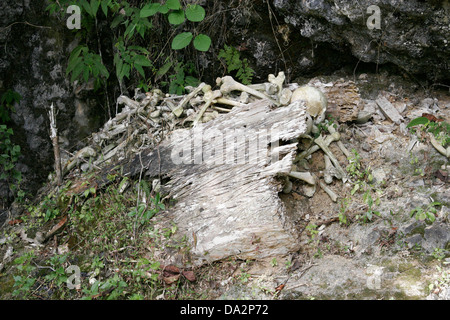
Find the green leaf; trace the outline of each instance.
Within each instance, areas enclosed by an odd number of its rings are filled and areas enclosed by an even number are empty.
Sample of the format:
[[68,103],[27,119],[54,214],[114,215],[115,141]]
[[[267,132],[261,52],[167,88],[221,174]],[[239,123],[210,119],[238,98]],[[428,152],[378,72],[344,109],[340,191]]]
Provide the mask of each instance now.
[[90,3],[86,0],[81,0],[81,3],[86,12],[91,16],[93,16],[92,8],[91,7]]
[[102,11],[107,18],[108,14],[108,6],[110,5],[111,1],[112,0],[103,0],[99,2],[101,2]]
[[134,67],[143,78],[145,78],[145,72],[142,67],[141,65],[137,64],[135,64]]
[[94,15],[94,18],[97,14],[98,9],[100,5],[100,1],[98,0],[91,0],[90,4],[93,17]]
[[78,63],[74,68],[72,72],[71,80],[72,84],[79,76],[83,71],[84,67],[84,64],[82,63]]
[[169,70],[173,64],[173,63],[174,62],[170,61],[166,63],[157,71],[157,72],[155,76],[158,79],[166,74]]
[[175,10],[179,10],[181,7],[180,1],[178,0],[167,0],[166,3],[166,4],[168,8],[168,9]]
[[165,5],[161,5],[158,9],[159,12],[163,14],[167,14],[169,11],[169,9],[166,3]]
[[144,18],[155,15],[160,9],[161,5],[158,3],[149,3],[142,8],[140,12],[140,18]]
[[188,5],[185,11],[187,19],[193,22],[199,22],[204,20],[206,14],[204,8],[201,6],[196,4],[194,5]]
[[194,35],[190,32],[182,32],[173,38],[171,46],[173,50],[179,50],[184,48],[189,45],[192,40],[193,36]]
[[183,10],[178,10],[174,11],[173,10],[170,14],[169,12],[168,19],[169,23],[174,25],[178,25],[184,22],[185,20],[185,15]]
[[430,121],[425,117],[419,117],[414,119],[405,127],[407,128],[418,125],[425,125],[429,123]]
[[152,64],[145,56],[141,55],[136,55],[134,58],[134,63],[141,66],[148,67],[152,66]]
[[204,52],[209,50],[211,43],[211,38],[208,36],[204,34],[200,34],[196,36],[194,40],[194,46],[197,50],[202,51]]

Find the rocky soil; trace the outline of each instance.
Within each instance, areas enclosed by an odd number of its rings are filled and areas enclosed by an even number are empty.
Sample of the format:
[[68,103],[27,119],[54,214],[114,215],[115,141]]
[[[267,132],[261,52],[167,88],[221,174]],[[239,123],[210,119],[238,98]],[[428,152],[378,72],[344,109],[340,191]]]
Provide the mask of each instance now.
[[[426,141],[421,141],[404,126],[424,112],[437,115],[450,120],[450,96],[447,90],[439,91],[430,91],[396,77],[389,77],[385,75],[361,74],[355,79],[366,105],[373,107],[373,116],[367,123],[342,125],[341,139],[348,150],[354,149],[360,155],[365,167],[370,167],[380,193],[380,202],[375,207],[381,216],[374,216],[371,222],[363,222],[360,217],[369,207],[360,193],[350,195],[353,185],[336,182],[331,187],[342,197],[349,200],[344,206],[339,200],[336,204],[320,189],[311,199],[301,195],[301,186],[294,186],[293,193],[280,195],[286,205],[305,225],[311,223],[317,226],[316,232],[303,231],[302,250],[286,258],[243,266],[242,270],[250,275],[250,280],[244,284],[231,285],[221,297],[226,298],[270,298],[275,294],[279,299],[450,299],[449,257],[450,233],[449,214],[450,184],[436,177],[436,172],[444,165],[448,165],[448,159],[441,155]],[[383,115],[372,99],[376,99],[380,95],[387,97],[401,114],[402,120],[398,123],[394,123]],[[436,221],[429,223],[417,220],[409,214],[416,208],[425,208],[431,203],[436,201],[442,204],[436,211]],[[320,155],[311,159],[311,167],[318,171],[325,169]],[[347,225],[338,222],[339,212],[344,212],[352,222]]]
[[[370,173],[372,204],[361,190],[354,191],[356,178],[345,182],[336,180],[328,186],[339,196],[335,202],[319,187],[313,197],[304,196],[304,182],[293,180],[292,191],[278,194],[290,216],[295,218],[301,230],[299,251],[283,256],[275,256],[265,259],[251,259],[243,260],[236,256],[193,269],[197,279],[192,288],[209,299],[450,299],[450,225],[449,221],[450,187],[448,179],[448,158],[439,153],[420,132],[413,133],[406,125],[413,119],[425,113],[450,121],[450,96],[448,88],[427,88],[399,77],[382,73],[349,75],[344,72],[338,72],[331,76],[317,79],[324,83],[343,79],[354,80],[364,103],[362,107],[370,116],[355,122],[338,122],[342,141],[345,147],[360,158],[360,172]],[[24,235],[11,244],[7,236],[0,236],[0,280],[5,288],[5,281],[14,270],[11,261],[34,246]],[[310,157],[305,165],[319,177],[323,176],[325,165],[322,151],[318,151]],[[383,113],[375,101],[381,97],[386,98],[397,110],[399,117],[394,123],[391,115]],[[5,234],[18,233],[24,224],[7,223],[17,218],[12,209],[2,228]],[[435,218],[434,222],[418,220],[411,212],[416,209],[430,210],[436,208],[432,214]],[[343,168],[347,168],[349,161],[336,146],[332,144],[331,149],[337,156]],[[297,79],[298,84],[308,83],[311,79]],[[47,242],[44,250],[51,250],[52,242]],[[434,201],[440,204],[429,207]]]

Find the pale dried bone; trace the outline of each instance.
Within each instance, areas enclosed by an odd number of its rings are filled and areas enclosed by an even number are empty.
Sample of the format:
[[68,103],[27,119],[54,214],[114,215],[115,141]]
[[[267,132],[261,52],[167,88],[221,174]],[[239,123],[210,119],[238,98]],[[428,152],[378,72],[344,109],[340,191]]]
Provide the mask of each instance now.
[[322,189],[328,194],[333,202],[336,202],[338,197],[336,193],[333,191],[325,184],[321,181],[319,181],[319,184]]
[[[344,145],[341,140],[338,140],[337,143],[338,146],[345,156],[348,158],[352,155],[350,153]],[[337,132],[333,125],[328,125],[327,127],[329,132],[332,134],[336,133]]]
[[429,133],[430,140],[431,144],[435,147],[438,152],[450,159],[450,146],[445,149],[435,138],[432,133]]
[[292,95],[292,91],[287,88],[284,88],[279,95],[279,100],[280,104],[284,106],[284,105],[288,105],[290,103]]
[[246,104],[233,100],[222,97],[216,99],[216,103],[221,104],[229,105],[234,106],[242,106]]
[[183,105],[181,103],[177,106],[176,106],[170,101],[166,101],[167,106],[169,107],[172,112],[177,118],[181,116],[183,113]]
[[139,103],[123,95],[122,95],[117,99],[117,103],[120,104],[124,104],[128,106],[129,108],[133,109],[137,109],[139,107]]
[[195,118],[193,124],[194,127],[197,126],[204,113],[207,109],[207,108],[213,104],[215,99],[220,98],[222,95],[222,91],[218,90],[214,90],[214,91],[211,90],[211,86],[207,85],[202,88],[202,90],[204,93],[204,97],[205,103],[204,105],[198,113]]
[[[337,159],[328,147],[328,145],[332,142],[328,143],[322,136],[317,137],[314,141],[324,152],[328,156],[335,167],[337,171],[342,177],[343,180],[346,180],[346,176],[345,172],[340,165],[338,160]],[[334,133],[329,136],[335,141],[339,140],[340,136],[341,135],[337,132]]]
[[178,106],[180,108],[184,109],[188,101],[189,101],[193,98],[204,88],[206,84],[202,82],[200,85],[187,95],[181,100]]
[[[308,157],[309,156],[313,153],[317,151],[322,148],[317,144],[315,144],[307,150],[304,151],[297,155],[295,162],[297,162],[304,158]],[[339,140],[340,137],[338,133],[337,134],[327,135],[325,139],[321,138],[324,140],[324,145],[328,146],[333,142]]]
[[302,100],[306,102],[307,108],[307,113],[311,115],[315,120],[315,124],[322,122],[325,118],[325,114],[327,107],[327,99],[323,93],[318,89],[311,86],[306,85],[297,89],[292,93],[291,102],[298,100]]
[[261,83],[259,84],[249,84],[248,86],[249,88],[263,92],[270,96],[276,94],[278,91],[278,87],[276,84],[270,83]]
[[313,185],[315,184],[315,180],[311,173],[309,172],[302,172],[290,171],[292,172],[288,173],[288,176],[291,177],[307,182],[309,184]]
[[276,85],[278,89],[277,92],[280,93],[281,93],[285,79],[286,78],[284,72],[279,72],[276,78],[274,74],[269,74],[268,79],[269,82]]
[[243,104],[248,104],[249,102],[249,94],[246,92],[241,92],[240,96],[239,97],[239,102]]
[[324,157],[325,167],[324,176],[324,180],[326,184],[331,184],[333,180],[333,177],[335,177],[340,180],[341,179],[343,178],[338,170],[336,170],[336,169],[331,162],[330,158],[325,153]]
[[236,81],[230,76],[225,76],[221,78],[218,78],[216,82],[221,85],[220,87],[220,91],[221,91],[223,95],[227,95],[231,93],[233,91],[241,91],[246,92],[252,95],[261,99],[266,99],[270,101],[276,105],[279,105],[279,103],[263,93],[260,92],[242,84]]

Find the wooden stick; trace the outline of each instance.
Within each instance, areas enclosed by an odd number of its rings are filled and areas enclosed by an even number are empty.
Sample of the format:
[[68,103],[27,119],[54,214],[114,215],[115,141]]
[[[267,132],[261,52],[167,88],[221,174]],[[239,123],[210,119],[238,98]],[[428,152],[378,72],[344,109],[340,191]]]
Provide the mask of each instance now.
[[52,141],[54,152],[55,164],[56,178],[57,184],[59,187],[62,183],[62,175],[60,151],[58,139],[57,129],[56,124],[56,120],[54,111],[54,107],[53,102],[50,107],[49,115],[50,121],[50,125],[51,133],[50,137]]

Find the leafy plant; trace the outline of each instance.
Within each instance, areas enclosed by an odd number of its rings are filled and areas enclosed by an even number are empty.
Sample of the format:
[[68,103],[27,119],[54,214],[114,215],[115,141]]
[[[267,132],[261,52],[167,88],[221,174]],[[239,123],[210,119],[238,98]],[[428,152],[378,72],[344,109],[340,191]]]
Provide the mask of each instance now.
[[440,144],[445,148],[450,145],[450,126],[447,122],[441,121],[435,120],[437,121],[432,121],[426,117],[418,117],[408,122],[407,128],[411,128],[417,126],[421,126],[422,132],[426,132],[431,133]]
[[[151,46],[140,46],[137,36],[147,42],[147,35],[156,34],[151,19],[158,14],[166,17],[170,25],[177,27],[187,21],[195,23],[203,21],[206,15],[205,9],[201,5],[193,4],[182,6],[179,0],[168,0],[163,4],[158,2],[146,1],[138,6],[134,6],[131,2],[106,0],[102,1],[96,0],[82,0],[77,2],[66,0],[51,0],[47,8],[50,14],[58,13],[64,15],[67,7],[72,4],[78,5],[81,9],[83,26],[82,30],[75,30],[77,34],[86,38],[86,43],[75,48],[71,53],[68,63],[66,74],[71,74],[71,81],[80,80],[86,82],[93,78],[95,82],[95,89],[97,89],[108,80],[110,74],[103,61],[101,44],[98,40],[96,51],[91,50],[89,43],[99,37],[97,26],[98,13],[100,8],[113,30],[113,42],[116,48],[113,60],[117,78],[121,84],[124,78],[131,79],[134,70],[143,79],[140,86],[148,89],[148,81],[145,69],[149,68],[154,74],[158,71],[153,54],[159,52],[151,52]],[[178,50],[185,48],[192,42],[195,49],[199,51],[208,51],[211,44],[210,37],[201,33],[195,34],[189,30],[176,35],[171,41],[171,49]],[[95,27],[95,32],[90,31]]]
[[241,59],[239,51],[235,47],[226,45],[225,44],[224,48],[219,51],[218,57],[224,59],[227,67],[227,72],[236,72],[236,77],[244,84],[250,84],[255,73],[255,72],[249,65],[247,58]]
[[[12,128],[10,128],[5,124],[0,124],[0,180],[6,180],[8,183],[11,191],[21,198],[24,196],[24,192],[20,188],[20,183],[22,180],[21,172],[16,169],[15,166],[21,154],[21,150],[20,146],[13,143],[12,141],[12,137],[14,133]],[[8,90],[0,97],[0,117],[3,123],[7,123],[10,119],[10,113],[15,111],[14,104],[19,102],[21,98],[20,94],[12,90]]]
[[349,222],[348,221],[347,217],[346,212],[348,205],[349,200],[350,199],[344,198],[340,200],[340,210],[338,215],[339,219],[339,223],[344,225],[348,225]]
[[71,75],[70,81],[73,82],[81,77],[87,83],[92,76],[96,81],[97,87],[102,76],[105,80],[109,77],[109,73],[106,68],[102,63],[100,55],[89,51],[89,48],[86,46],[80,45],[73,50],[69,58],[68,65],[66,71],[66,75],[72,74]]
[[194,67],[192,63],[184,64],[183,62],[179,62],[174,68],[175,72],[173,75],[169,76],[170,82],[169,89],[169,93],[174,94],[180,95],[184,94],[186,86],[191,86],[196,87],[200,81],[196,78],[186,74],[192,74]]
[[436,217],[437,209],[435,207],[443,205],[439,202],[431,202],[425,209],[418,207],[417,207],[411,211],[410,216],[410,218],[414,216],[416,220],[423,221],[425,221],[429,223],[433,223],[435,221]]
[[141,224],[143,224],[147,222],[154,216],[162,210],[165,210],[165,206],[164,204],[160,202],[160,196],[158,192],[155,197],[149,199],[151,204],[150,203],[150,207],[145,203],[141,203],[129,213],[130,218],[131,217],[135,216],[139,220]]
[[[352,179],[353,187],[350,193],[353,195],[357,192],[363,192],[363,201],[367,204],[368,208],[366,212],[363,213],[362,217],[364,222],[372,221],[374,215],[381,216],[380,212],[374,209],[374,205],[379,205],[381,200],[377,196],[374,201],[373,195],[375,195],[379,192],[373,182],[373,176],[371,172],[370,167],[364,169],[361,163],[361,157],[355,149],[352,149],[352,156],[348,157],[349,164],[346,168],[350,178]],[[359,214],[356,218],[360,218]]]
[[31,290],[35,283],[36,279],[32,274],[36,267],[31,264],[33,259],[36,257],[33,250],[22,255],[14,260],[13,263],[18,271],[18,274],[13,276],[14,280],[13,288],[16,289],[12,292],[13,296],[25,298],[31,294]]

